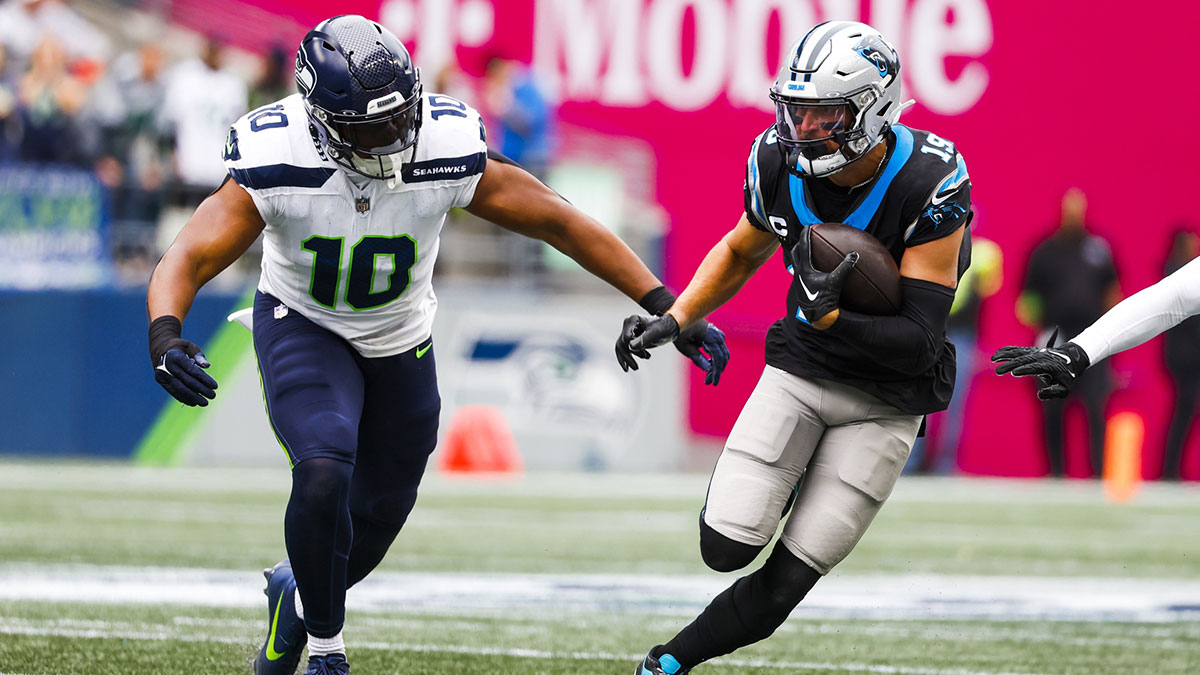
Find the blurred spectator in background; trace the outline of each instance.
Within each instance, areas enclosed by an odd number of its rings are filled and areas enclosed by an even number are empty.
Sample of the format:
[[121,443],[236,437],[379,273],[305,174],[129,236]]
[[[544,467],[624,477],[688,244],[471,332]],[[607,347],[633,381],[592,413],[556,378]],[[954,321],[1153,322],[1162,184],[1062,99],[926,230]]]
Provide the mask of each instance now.
[[182,205],[197,205],[208,194],[219,186],[227,172],[222,160],[222,151],[229,128],[247,110],[248,90],[246,83],[223,64],[223,45],[212,36],[205,43],[201,57],[183,62],[169,72],[163,109],[164,118],[175,137],[175,170],[181,185],[180,190]]
[[[1166,441],[1162,475],[1163,480],[1179,480],[1181,475],[1183,448],[1196,411],[1197,396],[1200,391],[1200,314],[1186,319],[1164,334],[1164,355],[1168,372],[1174,384],[1176,396]],[[1170,275],[1195,258],[1200,251],[1200,236],[1181,224],[1174,233],[1164,268],[1164,276]]]
[[926,436],[918,438],[905,470],[923,473],[931,472],[948,475],[956,470],[966,408],[971,383],[978,370],[978,336],[982,302],[996,293],[1003,283],[1002,252],[995,242],[971,234],[971,265],[959,280],[947,325],[947,336],[956,347],[956,370],[954,394],[947,410],[928,416]]
[[553,146],[553,118],[551,106],[541,91],[529,69],[516,62],[495,57],[488,63],[483,84],[483,102],[489,126],[489,144],[539,178],[544,179]]
[[0,41],[0,164],[11,161],[16,154],[17,136],[19,129],[17,122],[17,80],[10,62],[7,57],[8,51],[4,43]]
[[[1061,205],[1061,221],[1057,230],[1034,250],[1027,266],[1022,295],[1018,301],[1017,314],[1021,322],[1040,331],[1038,343],[1045,343],[1053,329],[1057,328],[1064,340],[1081,332],[1120,300],[1120,289],[1110,247],[1104,239],[1089,232],[1085,221],[1087,205],[1086,195],[1076,187],[1064,193]],[[1112,387],[1110,367],[1106,361],[1085,371],[1067,399],[1055,399],[1044,403],[1046,445],[1051,475],[1061,478],[1065,473],[1064,428],[1066,405],[1074,397],[1081,399],[1086,411],[1091,468],[1093,477],[1102,476],[1105,435],[1105,407]]]
[[139,282],[143,282],[155,257],[153,247],[155,229],[164,204],[163,189],[166,183],[171,140],[161,118],[166,88],[166,54],[160,44],[149,40],[136,50],[120,55],[92,94],[92,108],[100,129],[96,165],[97,176],[109,190],[109,212],[115,261],[122,266],[134,265],[140,269],[131,270]]
[[467,103],[473,107],[482,108],[475,86],[475,80],[462,71],[457,62],[449,61],[437,75],[434,81],[434,89],[431,93],[443,94]]
[[33,51],[27,72],[21,77],[17,89],[17,96],[22,132],[18,153],[20,159],[30,162],[69,164],[81,164],[85,158],[76,117],[87,100],[87,86],[68,71],[65,51],[57,38],[47,37]]
[[262,73],[251,89],[248,108],[252,110],[275,102],[296,92],[295,75],[295,55],[280,44],[275,44],[264,59]]
[[100,74],[109,54],[110,47],[108,38],[86,20],[59,0],[8,0],[0,5],[0,42],[4,42],[10,51],[10,59],[23,68],[40,45],[48,38],[53,38],[63,47],[76,75],[90,81]]

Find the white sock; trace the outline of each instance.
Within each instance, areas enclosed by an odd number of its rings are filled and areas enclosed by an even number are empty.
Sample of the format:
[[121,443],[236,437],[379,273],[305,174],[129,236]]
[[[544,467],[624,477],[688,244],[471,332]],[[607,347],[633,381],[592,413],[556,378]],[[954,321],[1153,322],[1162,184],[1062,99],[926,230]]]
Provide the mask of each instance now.
[[322,656],[335,653],[345,653],[345,647],[343,638],[343,634],[340,630],[336,635],[330,638],[321,638],[315,637],[310,634],[308,638],[308,648],[310,658],[314,656]]
[[294,600],[295,610],[298,617],[302,622],[304,619],[304,612],[300,594],[297,588],[294,592]]

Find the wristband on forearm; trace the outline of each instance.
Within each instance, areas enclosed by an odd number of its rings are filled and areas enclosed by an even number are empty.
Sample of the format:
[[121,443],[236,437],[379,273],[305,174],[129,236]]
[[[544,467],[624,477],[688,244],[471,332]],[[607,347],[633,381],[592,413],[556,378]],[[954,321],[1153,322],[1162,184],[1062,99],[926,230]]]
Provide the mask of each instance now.
[[659,286],[646,293],[641,299],[638,304],[645,310],[654,316],[662,316],[674,304],[676,297],[673,293],[664,286]]
[[854,345],[875,362],[908,375],[920,375],[932,367],[940,356],[945,341],[946,325],[955,290],[932,282],[902,277],[903,301],[900,313],[893,316],[875,316],[862,314],[844,309],[839,309],[839,318],[825,331]]
[[179,318],[169,315],[164,315],[153,320],[149,327],[149,347],[152,363],[156,368],[161,361],[163,354],[169,349],[168,345],[174,340],[181,339],[182,324]]

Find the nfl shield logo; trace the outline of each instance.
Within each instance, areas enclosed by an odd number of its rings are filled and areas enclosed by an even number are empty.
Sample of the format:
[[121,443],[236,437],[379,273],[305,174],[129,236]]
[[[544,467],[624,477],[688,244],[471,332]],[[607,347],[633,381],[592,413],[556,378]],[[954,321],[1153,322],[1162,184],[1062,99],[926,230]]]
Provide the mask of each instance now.
[[356,211],[361,214],[366,213],[370,208],[370,199],[367,197],[358,197],[355,203]]

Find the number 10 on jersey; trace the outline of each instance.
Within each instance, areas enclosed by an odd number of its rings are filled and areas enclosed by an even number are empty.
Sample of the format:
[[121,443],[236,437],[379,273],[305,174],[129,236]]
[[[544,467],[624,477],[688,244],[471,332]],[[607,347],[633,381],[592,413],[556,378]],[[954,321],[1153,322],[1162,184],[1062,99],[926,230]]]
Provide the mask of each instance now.
[[[411,269],[417,259],[417,244],[410,235],[387,236],[366,235],[352,246],[344,298],[346,304],[356,311],[378,308],[399,298],[411,283]],[[337,309],[337,291],[342,275],[342,255],[345,237],[327,237],[315,235],[302,242],[302,248],[314,255],[309,294],[317,303],[330,309]],[[392,264],[383,290],[375,290],[380,257],[391,257]]]

